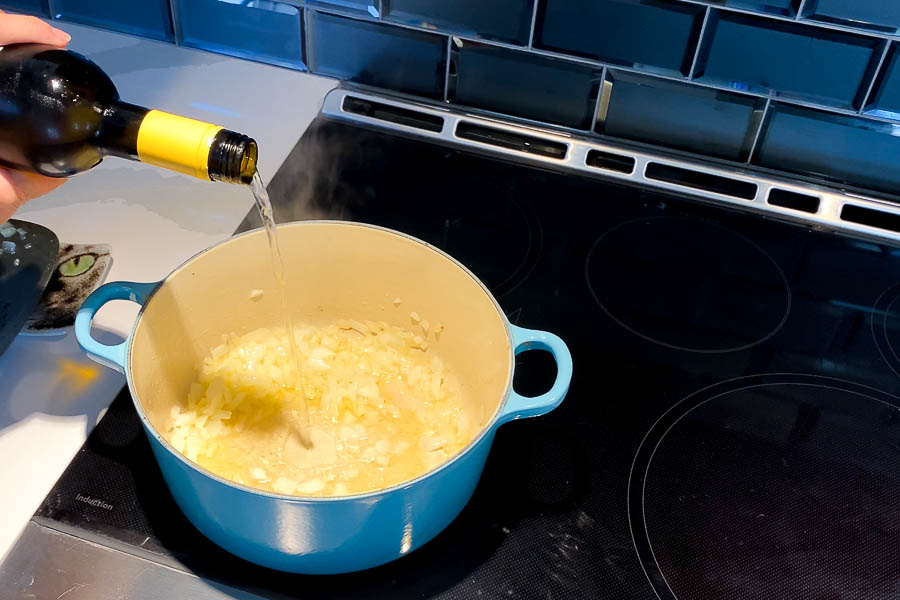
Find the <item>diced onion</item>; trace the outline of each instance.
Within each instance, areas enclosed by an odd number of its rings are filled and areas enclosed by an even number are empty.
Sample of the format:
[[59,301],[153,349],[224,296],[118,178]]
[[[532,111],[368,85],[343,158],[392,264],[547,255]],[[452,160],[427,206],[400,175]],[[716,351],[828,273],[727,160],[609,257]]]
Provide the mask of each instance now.
[[274,491],[283,494],[292,494],[297,488],[297,482],[287,477],[280,477],[275,480],[273,487]]
[[[419,334],[381,322],[344,320],[326,327],[301,326],[295,330],[295,345],[299,354],[299,372],[284,329],[264,328],[241,335],[226,335],[204,359],[182,405],[172,407],[165,436],[177,451],[221,476],[275,493],[320,496],[360,493],[394,485],[413,478],[451,458],[474,436],[473,417],[461,409],[460,388],[453,373],[439,357],[428,352],[428,342]],[[426,336],[430,325],[412,313]]]

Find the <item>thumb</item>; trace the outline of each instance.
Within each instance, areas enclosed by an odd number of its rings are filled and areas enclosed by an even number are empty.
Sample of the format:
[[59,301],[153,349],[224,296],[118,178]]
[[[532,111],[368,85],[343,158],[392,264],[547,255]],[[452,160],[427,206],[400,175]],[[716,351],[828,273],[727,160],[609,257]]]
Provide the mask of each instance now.
[[66,179],[58,178],[50,178],[34,173],[29,173],[0,168],[0,223],[6,222],[20,206],[28,200],[48,193],[64,183]]

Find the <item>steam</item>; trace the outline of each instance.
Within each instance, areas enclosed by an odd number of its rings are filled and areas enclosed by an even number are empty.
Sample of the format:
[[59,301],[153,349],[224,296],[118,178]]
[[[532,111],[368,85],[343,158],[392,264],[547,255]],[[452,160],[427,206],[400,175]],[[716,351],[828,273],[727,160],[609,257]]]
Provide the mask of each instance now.
[[[360,164],[360,160],[355,160],[364,150],[350,139],[335,133],[333,129],[314,123],[293,149],[267,187],[277,222],[283,223],[295,221],[325,219],[349,220],[352,216],[352,206],[362,204],[364,194],[342,181],[342,171],[350,164]],[[261,219],[254,208],[247,216],[239,229],[241,231],[262,226]]]

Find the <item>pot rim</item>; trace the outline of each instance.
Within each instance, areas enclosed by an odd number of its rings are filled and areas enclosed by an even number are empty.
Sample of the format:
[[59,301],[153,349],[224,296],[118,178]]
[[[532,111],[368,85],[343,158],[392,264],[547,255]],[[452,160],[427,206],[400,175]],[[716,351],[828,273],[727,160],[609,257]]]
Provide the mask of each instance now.
[[339,225],[372,229],[402,237],[419,244],[449,260],[468,275],[481,289],[489,299],[500,316],[506,333],[509,359],[509,368],[502,398],[491,418],[471,441],[447,461],[413,478],[387,487],[365,492],[340,496],[302,496],[270,492],[227,479],[192,461],[174,448],[152,424],[143,409],[133,385],[131,374],[131,363],[134,334],[147,307],[156,293],[166,281],[194,261],[209,252],[244,237],[264,233],[264,228],[260,227],[237,234],[201,250],[183,262],[159,281],[139,310],[129,335],[125,361],[127,367],[125,371],[127,384],[132,401],[144,427],[165,449],[188,467],[217,482],[239,490],[275,500],[299,503],[338,502],[350,500],[354,501],[365,500],[411,487],[451,466],[473,451],[496,426],[508,399],[512,388],[515,363],[515,349],[508,319],[494,296],[477,276],[463,264],[447,253],[425,241],[400,231],[376,225],[348,221],[320,219],[276,224],[277,230],[308,225]]

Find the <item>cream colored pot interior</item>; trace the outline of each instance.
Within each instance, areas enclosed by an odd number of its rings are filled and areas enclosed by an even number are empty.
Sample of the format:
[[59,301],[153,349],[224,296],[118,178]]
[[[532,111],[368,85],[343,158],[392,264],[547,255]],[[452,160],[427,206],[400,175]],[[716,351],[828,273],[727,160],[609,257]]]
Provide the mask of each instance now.
[[[491,421],[504,398],[511,371],[512,355],[505,322],[491,297],[466,271],[442,254],[412,239],[381,229],[345,223],[311,222],[279,226],[279,241],[285,261],[290,312],[297,323],[328,324],[340,319],[377,320],[412,329],[410,313],[415,312],[435,326],[442,323],[444,330],[437,343],[432,335],[428,353],[436,353],[459,374],[465,410],[484,425]],[[260,230],[232,239],[201,254],[174,272],[147,302],[135,331],[130,354],[129,375],[137,398],[154,428],[161,430],[173,405],[183,405],[197,366],[224,333],[243,333],[262,327],[283,325],[280,301],[264,232]],[[251,290],[265,290],[261,299],[251,300]]]

